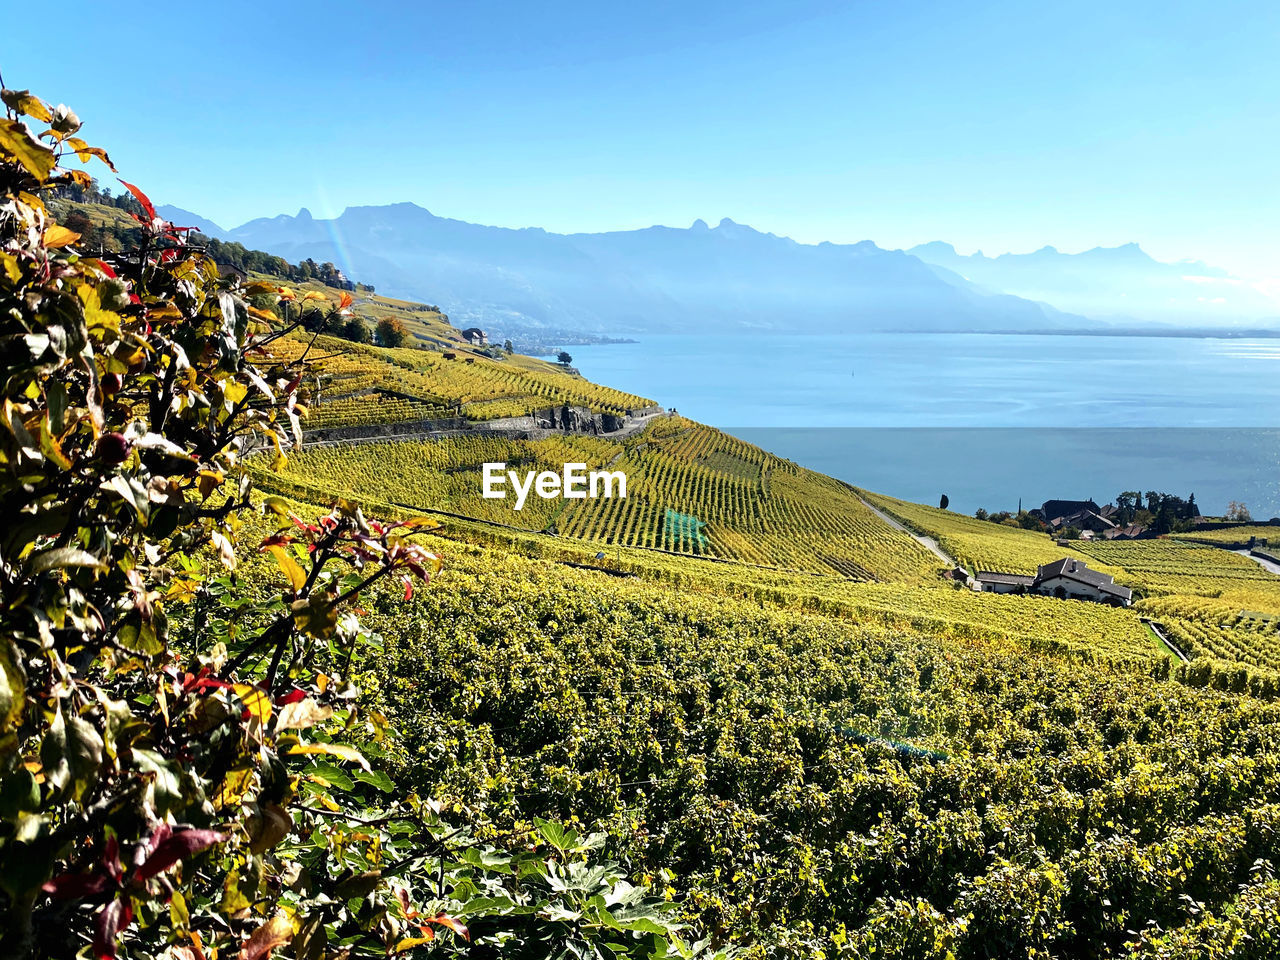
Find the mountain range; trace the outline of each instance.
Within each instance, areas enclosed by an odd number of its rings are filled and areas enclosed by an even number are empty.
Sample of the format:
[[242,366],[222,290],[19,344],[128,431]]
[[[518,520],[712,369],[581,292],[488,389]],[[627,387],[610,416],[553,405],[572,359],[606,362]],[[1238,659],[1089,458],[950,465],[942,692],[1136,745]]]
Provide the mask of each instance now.
[[1007,253],[989,258],[980,251],[970,255],[959,255],[951,244],[936,241],[910,248],[907,252],[928,263],[963,276],[980,287],[1052,303],[1059,308],[1113,324],[1153,323],[1183,325],[1215,325],[1275,319],[1280,310],[1276,302],[1222,269],[1197,261],[1165,263],[1153,259],[1134,242],[1113,248],[1098,247],[1076,254],[1066,254],[1049,245],[1028,254]]
[[1133,245],[1067,256],[1047,248],[1034,254],[965,257],[943,242],[926,244],[907,251],[884,249],[872,242],[804,244],[724,219],[713,227],[698,219],[688,228],[656,226],[640,230],[576,234],[487,226],[437,216],[413,203],[351,207],[334,219],[316,219],[304,207],[297,215],[255,219],[230,231],[178,207],[160,207],[161,215],[215,237],[297,260],[333,261],[351,277],[375,285],[381,294],[438,303],[458,325],[506,331],[558,328],[601,334],[689,331],[777,330],[815,332],[1068,330],[1104,327],[1107,322],[1224,323],[1280,312],[1269,301],[1239,313],[1193,300],[1161,313],[1159,299],[1175,286],[1198,294],[1212,283],[1231,290],[1229,276],[1204,265],[1159,264]]

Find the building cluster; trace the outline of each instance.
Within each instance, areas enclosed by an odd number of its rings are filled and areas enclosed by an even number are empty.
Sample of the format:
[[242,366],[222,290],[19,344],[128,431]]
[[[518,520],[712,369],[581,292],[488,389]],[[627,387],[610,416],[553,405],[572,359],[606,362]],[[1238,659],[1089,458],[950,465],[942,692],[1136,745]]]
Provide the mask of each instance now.
[[1129,588],[1116,584],[1111,576],[1091,569],[1083,561],[1072,558],[1064,558],[1039,567],[1034,576],[980,570],[974,578],[974,589],[982,592],[1032,594],[1105,603],[1116,606],[1129,606],[1132,601],[1132,592]]
[[1051,533],[1062,534],[1071,529],[1078,531],[1083,539],[1099,538],[1128,540],[1148,538],[1155,535],[1145,525],[1134,523],[1123,524],[1119,522],[1119,510],[1113,503],[1102,506],[1091,500],[1048,500],[1039,508],[1031,509],[1028,513],[1045,524]]

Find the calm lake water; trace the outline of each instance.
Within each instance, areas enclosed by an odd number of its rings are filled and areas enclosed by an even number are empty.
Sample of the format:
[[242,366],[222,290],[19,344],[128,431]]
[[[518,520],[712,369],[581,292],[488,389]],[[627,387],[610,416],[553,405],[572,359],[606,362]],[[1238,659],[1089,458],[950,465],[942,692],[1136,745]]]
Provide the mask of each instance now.
[[954,510],[1014,508],[1052,498],[1091,497],[1103,503],[1128,488],[1195,494],[1205,513],[1221,512],[1230,499],[1244,500],[1258,519],[1280,514],[1280,340],[973,335],[855,335],[817,338],[751,334],[728,337],[697,335],[646,336],[637,344],[570,346],[575,365],[590,379],[639,394],[803,464],[861,486],[921,502],[935,502],[946,492]]

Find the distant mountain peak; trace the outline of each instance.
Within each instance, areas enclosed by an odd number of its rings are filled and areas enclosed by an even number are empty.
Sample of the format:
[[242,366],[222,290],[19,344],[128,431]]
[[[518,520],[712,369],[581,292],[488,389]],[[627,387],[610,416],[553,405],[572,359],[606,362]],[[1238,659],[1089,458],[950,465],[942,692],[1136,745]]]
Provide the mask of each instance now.
[[308,208],[304,207],[301,207],[296,215],[294,219],[302,221],[309,221],[314,218]]
[[705,220],[698,218],[691,225],[689,229],[694,232],[702,232],[707,231],[710,229]]

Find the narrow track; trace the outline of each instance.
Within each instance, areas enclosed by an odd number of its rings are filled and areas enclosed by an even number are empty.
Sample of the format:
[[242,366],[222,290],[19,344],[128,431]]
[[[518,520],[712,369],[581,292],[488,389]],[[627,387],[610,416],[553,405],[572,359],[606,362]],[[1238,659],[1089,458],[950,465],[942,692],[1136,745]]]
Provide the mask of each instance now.
[[1190,660],[1180,648],[1168,638],[1159,624],[1149,618],[1143,617],[1139,619],[1148,626],[1161,642],[1179,658],[1184,663],[1190,663]]

